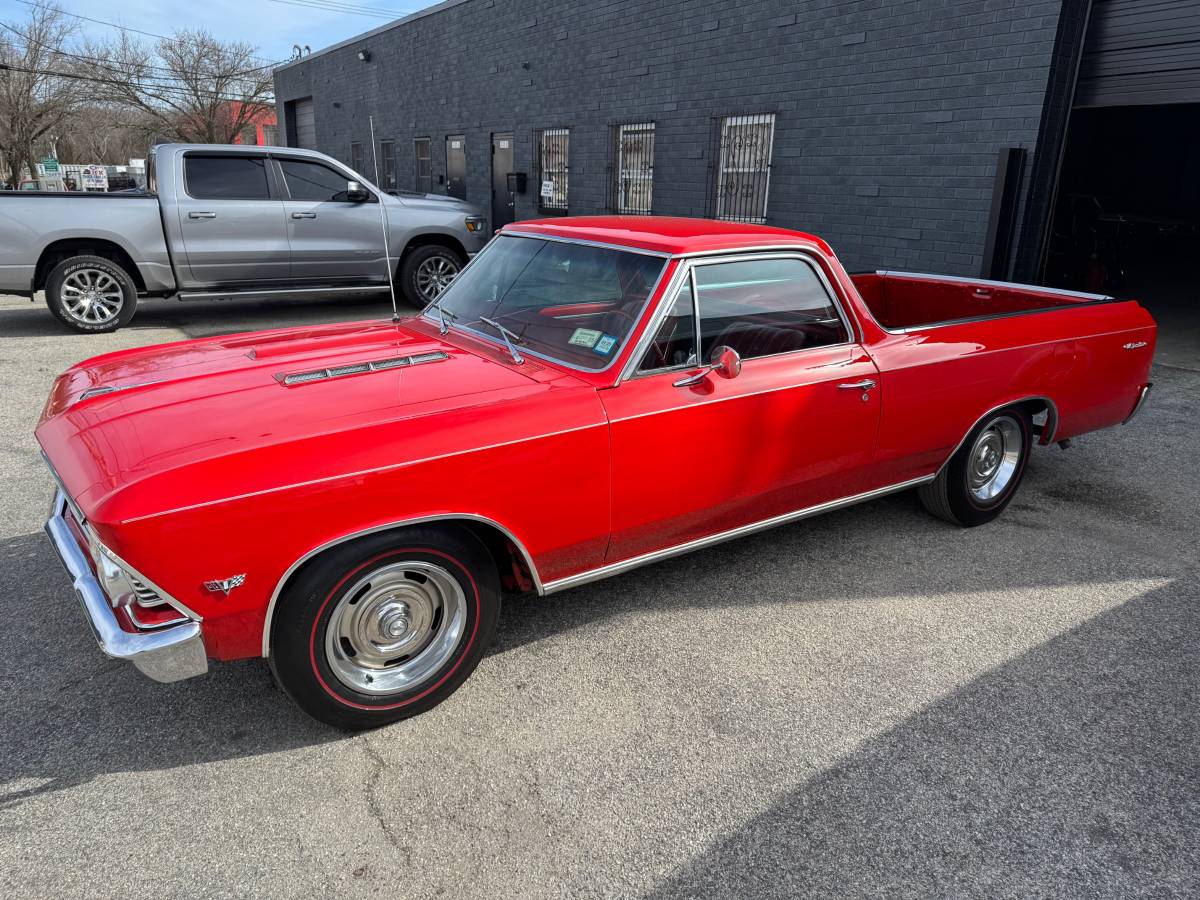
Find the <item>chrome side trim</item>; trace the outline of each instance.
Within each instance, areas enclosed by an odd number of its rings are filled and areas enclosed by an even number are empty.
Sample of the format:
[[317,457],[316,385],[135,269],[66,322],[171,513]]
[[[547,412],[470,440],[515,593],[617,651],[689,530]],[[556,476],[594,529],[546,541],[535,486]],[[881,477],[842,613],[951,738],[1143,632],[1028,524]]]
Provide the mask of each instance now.
[[974,429],[987,418],[993,414],[1009,407],[1028,402],[1044,402],[1047,407],[1047,418],[1044,432],[1037,442],[1042,445],[1048,445],[1054,442],[1054,438],[1058,428],[1059,420],[1059,413],[1056,405],[1050,398],[1043,396],[1029,396],[1012,400],[996,406],[986,411],[974,421],[937,470],[939,474],[964,444]]
[[287,569],[276,584],[267,607],[262,636],[262,657],[268,657],[270,652],[270,637],[274,610],[284,587],[292,575],[306,562],[326,550],[355,539],[380,532],[423,523],[443,521],[473,521],[494,527],[506,536],[520,552],[529,569],[537,594],[544,594],[545,590],[532,557],[523,544],[509,529],[492,519],[481,515],[463,513],[459,514],[440,514],[400,520],[353,532],[320,545],[303,555]]
[[240,300],[292,296],[336,294],[370,294],[388,292],[388,285],[382,282],[377,285],[363,286],[355,286],[258,289],[215,291],[181,291],[173,295],[171,299],[187,302],[193,301],[235,299]]
[[171,682],[203,674],[208,668],[207,657],[199,624],[192,620],[149,632],[135,634],[122,630],[109,603],[62,514],[67,502],[61,493],[56,497],[55,512],[46,523],[45,529],[56,552],[70,577],[101,650],[109,657],[130,662],[140,671],[155,681]]
[[1123,420],[1122,424],[1126,424],[1134,418],[1139,413],[1148,397],[1153,386],[1153,383],[1147,383],[1140,388],[1137,399],[1132,409],[1127,417]]
[[1048,294],[1075,297],[1092,300],[1113,300],[1113,296],[1027,284],[992,280],[962,276],[944,275],[886,270],[876,270],[875,274],[884,277],[899,277],[943,281],[952,281],[964,284],[998,288],[1027,290]]
[[816,505],[660,550],[629,558],[572,576],[547,582],[542,588],[545,595],[607,578],[646,565],[778,526],[905,490],[931,481],[935,476],[929,475],[844,498]]
[[887,270],[877,270],[874,274],[884,277],[897,277],[954,282],[985,287],[1011,288],[1047,294],[1079,298],[1086,302],[1065,306],[1050,306],[1004,313],[972,316],[955,319],[938,321],[900,328],[885,327],[867,303],[860,298],[863,307],[880,330],[892,335],[904,335],[923,332],[928,330],[986,321],[991,321],[1045,313],[1066,311],[1094,305],[1127,302],[1110,296],[1050,288],[1034,285],[995,281],[965,277],[903,272]]

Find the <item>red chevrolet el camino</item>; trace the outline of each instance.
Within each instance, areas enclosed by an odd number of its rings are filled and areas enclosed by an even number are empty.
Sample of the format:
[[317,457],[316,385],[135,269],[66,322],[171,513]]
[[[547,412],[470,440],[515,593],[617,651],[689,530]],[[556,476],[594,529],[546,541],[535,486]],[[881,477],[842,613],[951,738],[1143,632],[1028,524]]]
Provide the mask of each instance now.
[[36,433],[59,487],[47,528],[104,651],[162,682],[202,674],[209,661],[265,656],[282,685],[306,713],[344,729],[375,726],[419,713],[447,698],[472,672],[496,630],[502,592],[550,594],[735,537],[897,491],[915,489],[930,513],[965,527],[987,523],[1005,509],[1022,479],[1033,443],[1048,444],[1129,420],[1145,400],[1157,326],[1137,302],[973,279],[885,272],[848,276],[827,243],[810,235],[771,227],[670,218],[578,218],[508,225],[429,308],[411,319],[288,329],[195,340],[104,355],[76,365],[57,379]]

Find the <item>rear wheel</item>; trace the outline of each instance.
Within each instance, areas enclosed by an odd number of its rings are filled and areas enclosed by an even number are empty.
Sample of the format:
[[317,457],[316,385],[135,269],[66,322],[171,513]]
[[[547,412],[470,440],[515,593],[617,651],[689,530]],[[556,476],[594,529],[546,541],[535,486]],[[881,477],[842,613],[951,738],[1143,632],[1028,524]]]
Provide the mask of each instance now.
[[279,682],[305,712],[333,726],[348,729],[370,728],[407,718],[431,708],[453,693],[475,668],[494,635],[500,607],[500,589],[497,571],[486,548],[470,534],[416,527],[402,532],[376,535],[332,550],[307,566],[280,599],[271,648],[271,664]]
[[1030,451],[1032,430],[1029,417],[1020,409],[1010,409],[992,414],[975,428],[933,481],[919,488],[920,499],[929,512],[947,521],[968,527],[984,524],[996,518],[1010,502],[1022,480]]
[[68,327],[83,333],[105,333],[115,331],[133,318],[137,302],[137,290],[130,276],[122,266],[106,258],[89,255],[79,255],[63,260],[52,269],[47,278],[45,287],[47,304],[54,315]]
[[442,292],[465,265],[463,258],[455,251],[441,245],[428,245],[417,248],[407,255],[400,269],[400,289],[409,303],[418,307],[425,307]]

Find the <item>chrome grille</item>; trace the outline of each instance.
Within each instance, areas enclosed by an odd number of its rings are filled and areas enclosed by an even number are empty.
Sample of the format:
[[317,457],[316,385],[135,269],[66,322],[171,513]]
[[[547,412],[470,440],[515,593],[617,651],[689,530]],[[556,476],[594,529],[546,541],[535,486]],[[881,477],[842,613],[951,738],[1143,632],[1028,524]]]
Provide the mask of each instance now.
[[332,367],[296,373],[283,373],[276,375],[276,379],[285,386],[290,386],[401,367],[440,361],[448,358],[448,354],[441,350],[425,353]]
[[136,601],[139,606],[148,607],[160,606],[165,602],[161,596],[155,591],[136,578],[130,575],[129,580],[134,589],[136,596]]

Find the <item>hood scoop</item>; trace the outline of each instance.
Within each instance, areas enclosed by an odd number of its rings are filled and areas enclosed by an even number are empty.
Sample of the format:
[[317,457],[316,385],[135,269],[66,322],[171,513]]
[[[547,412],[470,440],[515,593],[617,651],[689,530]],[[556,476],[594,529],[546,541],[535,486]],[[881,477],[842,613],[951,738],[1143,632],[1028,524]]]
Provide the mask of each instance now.
[[329,367],[293,373],[277,373],[275,379],[284,386],[294,386],[367,373],[442,361],[448,359],[449,355],[441,350],[410,355]]

